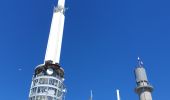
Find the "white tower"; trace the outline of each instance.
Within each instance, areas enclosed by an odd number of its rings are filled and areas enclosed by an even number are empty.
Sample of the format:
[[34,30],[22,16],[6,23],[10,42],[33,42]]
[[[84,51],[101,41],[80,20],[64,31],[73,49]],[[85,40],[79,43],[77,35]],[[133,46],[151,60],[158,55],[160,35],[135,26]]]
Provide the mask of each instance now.
[[50,32],[46,52],[44,63],[45,64],[41,64],[36,67],[35,70],[33,77],[30,91],[29,96],[29,100],[63,100],[64,95],[66,91],[66,89],[63,83],[64,79],[64,71],[59,64],[60,59],[60,55],[62,40],[64,24],[65,15],[64,17],[65,7],[65,0],[58,0],[58,5],[57,7],[55,6],[52,20]]
[[88,100],[93,100],[93,93],[91,89],[90,94],[91,92],[90,97],[90,99]]
[[136,92],[139,96],[139,100],[152,100],[152,97],[151,92],[153,91],[153,87],[149,84],[149,82],[147,78],[146,72],[143,66],[143,62],[139,59],[141,58],[138,58],[138,64],[134,72],[135,72],[136,81],[137,87],[135,89]]
[[117,100],[120,100],[120,92],[117,88],[116,92],[117,96]]

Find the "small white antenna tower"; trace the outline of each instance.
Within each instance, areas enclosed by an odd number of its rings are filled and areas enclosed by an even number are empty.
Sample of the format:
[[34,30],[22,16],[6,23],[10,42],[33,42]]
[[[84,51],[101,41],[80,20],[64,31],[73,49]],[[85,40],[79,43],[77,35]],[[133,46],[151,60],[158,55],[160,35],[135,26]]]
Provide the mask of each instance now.
[[91,89],[90,94],[91,92],[90,99],[88,100],[93,100],[93,93]]
[[120,93],[118,89],[116,90],[117,96],[117,100],[120,100]]

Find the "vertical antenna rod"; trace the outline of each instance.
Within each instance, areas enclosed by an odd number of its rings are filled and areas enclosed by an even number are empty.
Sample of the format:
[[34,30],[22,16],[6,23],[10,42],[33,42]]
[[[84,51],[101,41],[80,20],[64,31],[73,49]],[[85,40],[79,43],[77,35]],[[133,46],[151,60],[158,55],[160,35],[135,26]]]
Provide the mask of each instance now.
[[93,100],[93,93],[91,89],[90,94],[91,92],[90,97],[90,99],[88,100]]
[[58,6],[56,7],[54,7],[54,12],[51,25],[51,29],[50,30],[48,42],[46,52],[45,58],[44,62],[48,62],[49,61],[54,64],[56,63],[59,64],[60,58],[61,49],[62,43],[63,31],[64,27],[65,15],[64,17],[65,7],[65,0],[59,0],[58,2]]
[[120,100],[120,93],[118,89],[116,90],[117,96],[117,100]]

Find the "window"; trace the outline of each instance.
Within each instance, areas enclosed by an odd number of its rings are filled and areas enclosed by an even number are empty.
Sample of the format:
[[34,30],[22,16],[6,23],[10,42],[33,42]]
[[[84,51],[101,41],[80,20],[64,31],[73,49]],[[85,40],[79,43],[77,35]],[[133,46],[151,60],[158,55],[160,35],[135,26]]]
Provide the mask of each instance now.
[[33,81],[33,86],[36,86],[38,82],[38,79],[37,79]]
[[31,90],[31,95],[36,94],[37,87],[33,88]]
[[54,80],[54,85],[57,86],[58,82],[58,80]]
[[57,86],[58,82],[58,80],[53,79],[49,79],[49,84],[52,85]]
[[37,95],[36,100],[46,100],[46,97],[44,96],[38,96]]
[[39,84],[48,84],[48,79],[46,78],[40,78],[39,80]]
[[63,90],[61,89],[63,89],[63,85],[60,81],[59,83],[59,87],[58,85],[59,89]]
[[57,90],[55,88],[49,87],[48,90],[48,94],[52,95],[56,95]]
[[30,100],[35,100],[35,96],[34,96],[29,99]]
[[53,100],[53,97],[49,96],[47,96],[47,100]]
[[62,94],[62,92],[58,90],[57,96],[60,97]]
[[47,93],[47,87],[38,87],[38,89],[37,93],[44,94],[46,95]]
[[49,79],[49,83],[50,85],[54,85],[54,79]]

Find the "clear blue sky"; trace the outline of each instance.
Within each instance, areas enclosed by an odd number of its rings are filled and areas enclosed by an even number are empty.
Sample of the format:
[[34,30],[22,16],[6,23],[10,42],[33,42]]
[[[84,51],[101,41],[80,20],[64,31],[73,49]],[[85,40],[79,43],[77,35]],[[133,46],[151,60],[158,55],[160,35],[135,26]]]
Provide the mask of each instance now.
[[[115,91],[118,87],[120,89],[122,100],[138,100],[138,96],[133,92],[136,85],[133,72],[137,62],[137,57],[140,56],[144,63],[150,82],[154,87],[155,89],[153,93],[153,100],[169,100],[170,80],[169,78],[170,74],[170,11],[170,0],[66,0],[66,5],[69,9],[66,13],[66,17],[61,58],[61,64],[65,71],[66,84],[68,91],[66,96],[66,100],[89,100],[90,91],[92,88],[94,96],[94,100],[116,100]],[[54,0],[0,0],[0,7],[0,64],[1,68],[0,79],[0,100],[27,100],[33,72],[36,65],[43,63],[52,15],[53,10]]]

